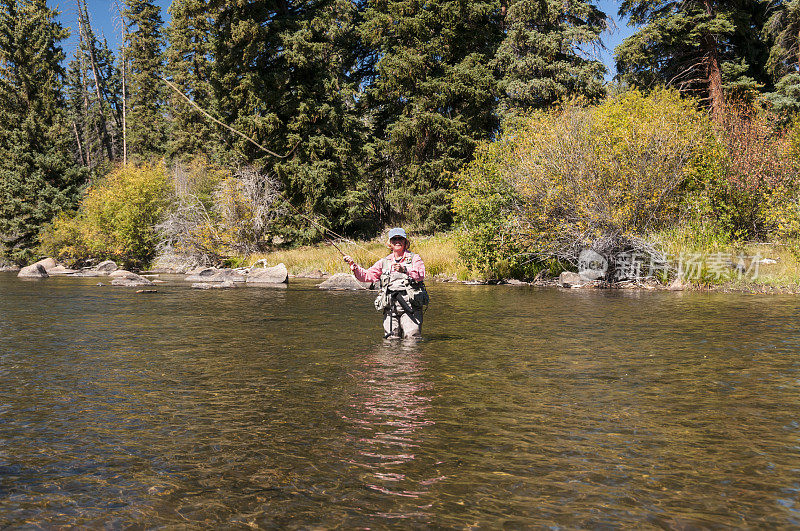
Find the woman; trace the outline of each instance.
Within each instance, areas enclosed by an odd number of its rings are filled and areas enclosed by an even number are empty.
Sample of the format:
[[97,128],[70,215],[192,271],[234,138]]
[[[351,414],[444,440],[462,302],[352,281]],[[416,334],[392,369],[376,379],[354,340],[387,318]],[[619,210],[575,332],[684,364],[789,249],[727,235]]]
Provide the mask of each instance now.
[[383,312],[386,337],[420,337],[423,314],[423,308],[427,303],[428,296],[424,286],[425,268],[423,261],[419,256],[409,251],[409,242],[403,228],[393,228],[388,235],[388,242],[391,253],[366,270],[359,265],[348,255],[343,258],[348,263],[355,277],[362,282],[371,282],[380,281],[380,294],[376,300],[376,308]]

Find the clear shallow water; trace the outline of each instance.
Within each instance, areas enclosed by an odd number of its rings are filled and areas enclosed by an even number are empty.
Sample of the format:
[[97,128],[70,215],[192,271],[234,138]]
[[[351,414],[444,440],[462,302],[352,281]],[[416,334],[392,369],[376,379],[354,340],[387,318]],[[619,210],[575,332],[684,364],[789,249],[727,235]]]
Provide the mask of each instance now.
[[0,527],[108,526],[113,527],[466,527],[711,527],[800,526],[800,349],[797,318],[800,298],[725,294],[593,292],[434,284],[422,342],[383,342],[372,293],[319,292],[311,282],[296,282],[285,289],[243,288],[227,291],[194,291],[183,285],[159,285],[157,294],[134,294],[135,290],[95,286],[97,279],[53,279],[28,283],[0,273]]

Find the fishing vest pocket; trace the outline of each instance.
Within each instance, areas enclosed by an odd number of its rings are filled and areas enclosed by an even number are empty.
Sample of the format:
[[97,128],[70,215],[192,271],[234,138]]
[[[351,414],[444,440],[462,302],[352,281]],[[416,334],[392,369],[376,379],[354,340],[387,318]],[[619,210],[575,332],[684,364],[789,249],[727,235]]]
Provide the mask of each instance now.
[[419,282],[420,283],[414,283],[409,286],[406,291],[408,300],[411,305],[414,309],[421,309],[425,307],[429,304],[429,295],[423,283]]
[[375,309],[379,312],[383,312],[389,308],[390,302],[390,296],[388,290],[382,289],[379,293],[374,302]]

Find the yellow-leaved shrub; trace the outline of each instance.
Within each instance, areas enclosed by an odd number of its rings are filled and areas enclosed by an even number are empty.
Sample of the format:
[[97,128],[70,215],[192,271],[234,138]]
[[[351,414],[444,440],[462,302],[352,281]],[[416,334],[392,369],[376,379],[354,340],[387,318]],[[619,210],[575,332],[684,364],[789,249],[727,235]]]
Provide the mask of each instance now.
[[155,227],[162,219],[171,201],[172,191],[165,169],[159,164],[129,165],[117,167],[104,177],[97,180],[87,189],[77,212],[71,215],[65,214],[55,219],[50,228],[41,236],[41,249],[43,253],[68,262],[82,261],[88,259],[113,259],[127,265],[141,266],[149,262],[155,255],[158,242],[158,235]]
[[597,106],[566,104],[554,109],[534,112],[507,126],[499,139],[481,146],[474,161],[460,173],[454,200],[455,213],[465,233],[461,248],[464,259],[473,267],[491,269],[510,260],[519,262],[521,253],[541,262],[552,260],[575,263],[581,249],[592,248],[602,253],[624,250],[640,236],[665,225],[676,218],[685,184],[695,159],[712,136],[710,122],[692,100],[682,99],[676,91],[661,89],[646,95],[637,91],[625,92]]

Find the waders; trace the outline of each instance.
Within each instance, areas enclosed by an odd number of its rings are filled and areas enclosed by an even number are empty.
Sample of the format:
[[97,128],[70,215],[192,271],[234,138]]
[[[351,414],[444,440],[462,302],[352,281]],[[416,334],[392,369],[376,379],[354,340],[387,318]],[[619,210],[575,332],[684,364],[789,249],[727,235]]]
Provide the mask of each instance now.
[[390,329],[384,338],[388,338],[393,335],[395,304],[397,301],[415,325],[420,325],[415,316],[413,310],[403,297],[401,292],[397,291],[393,291],[389,293],[389,303]]

